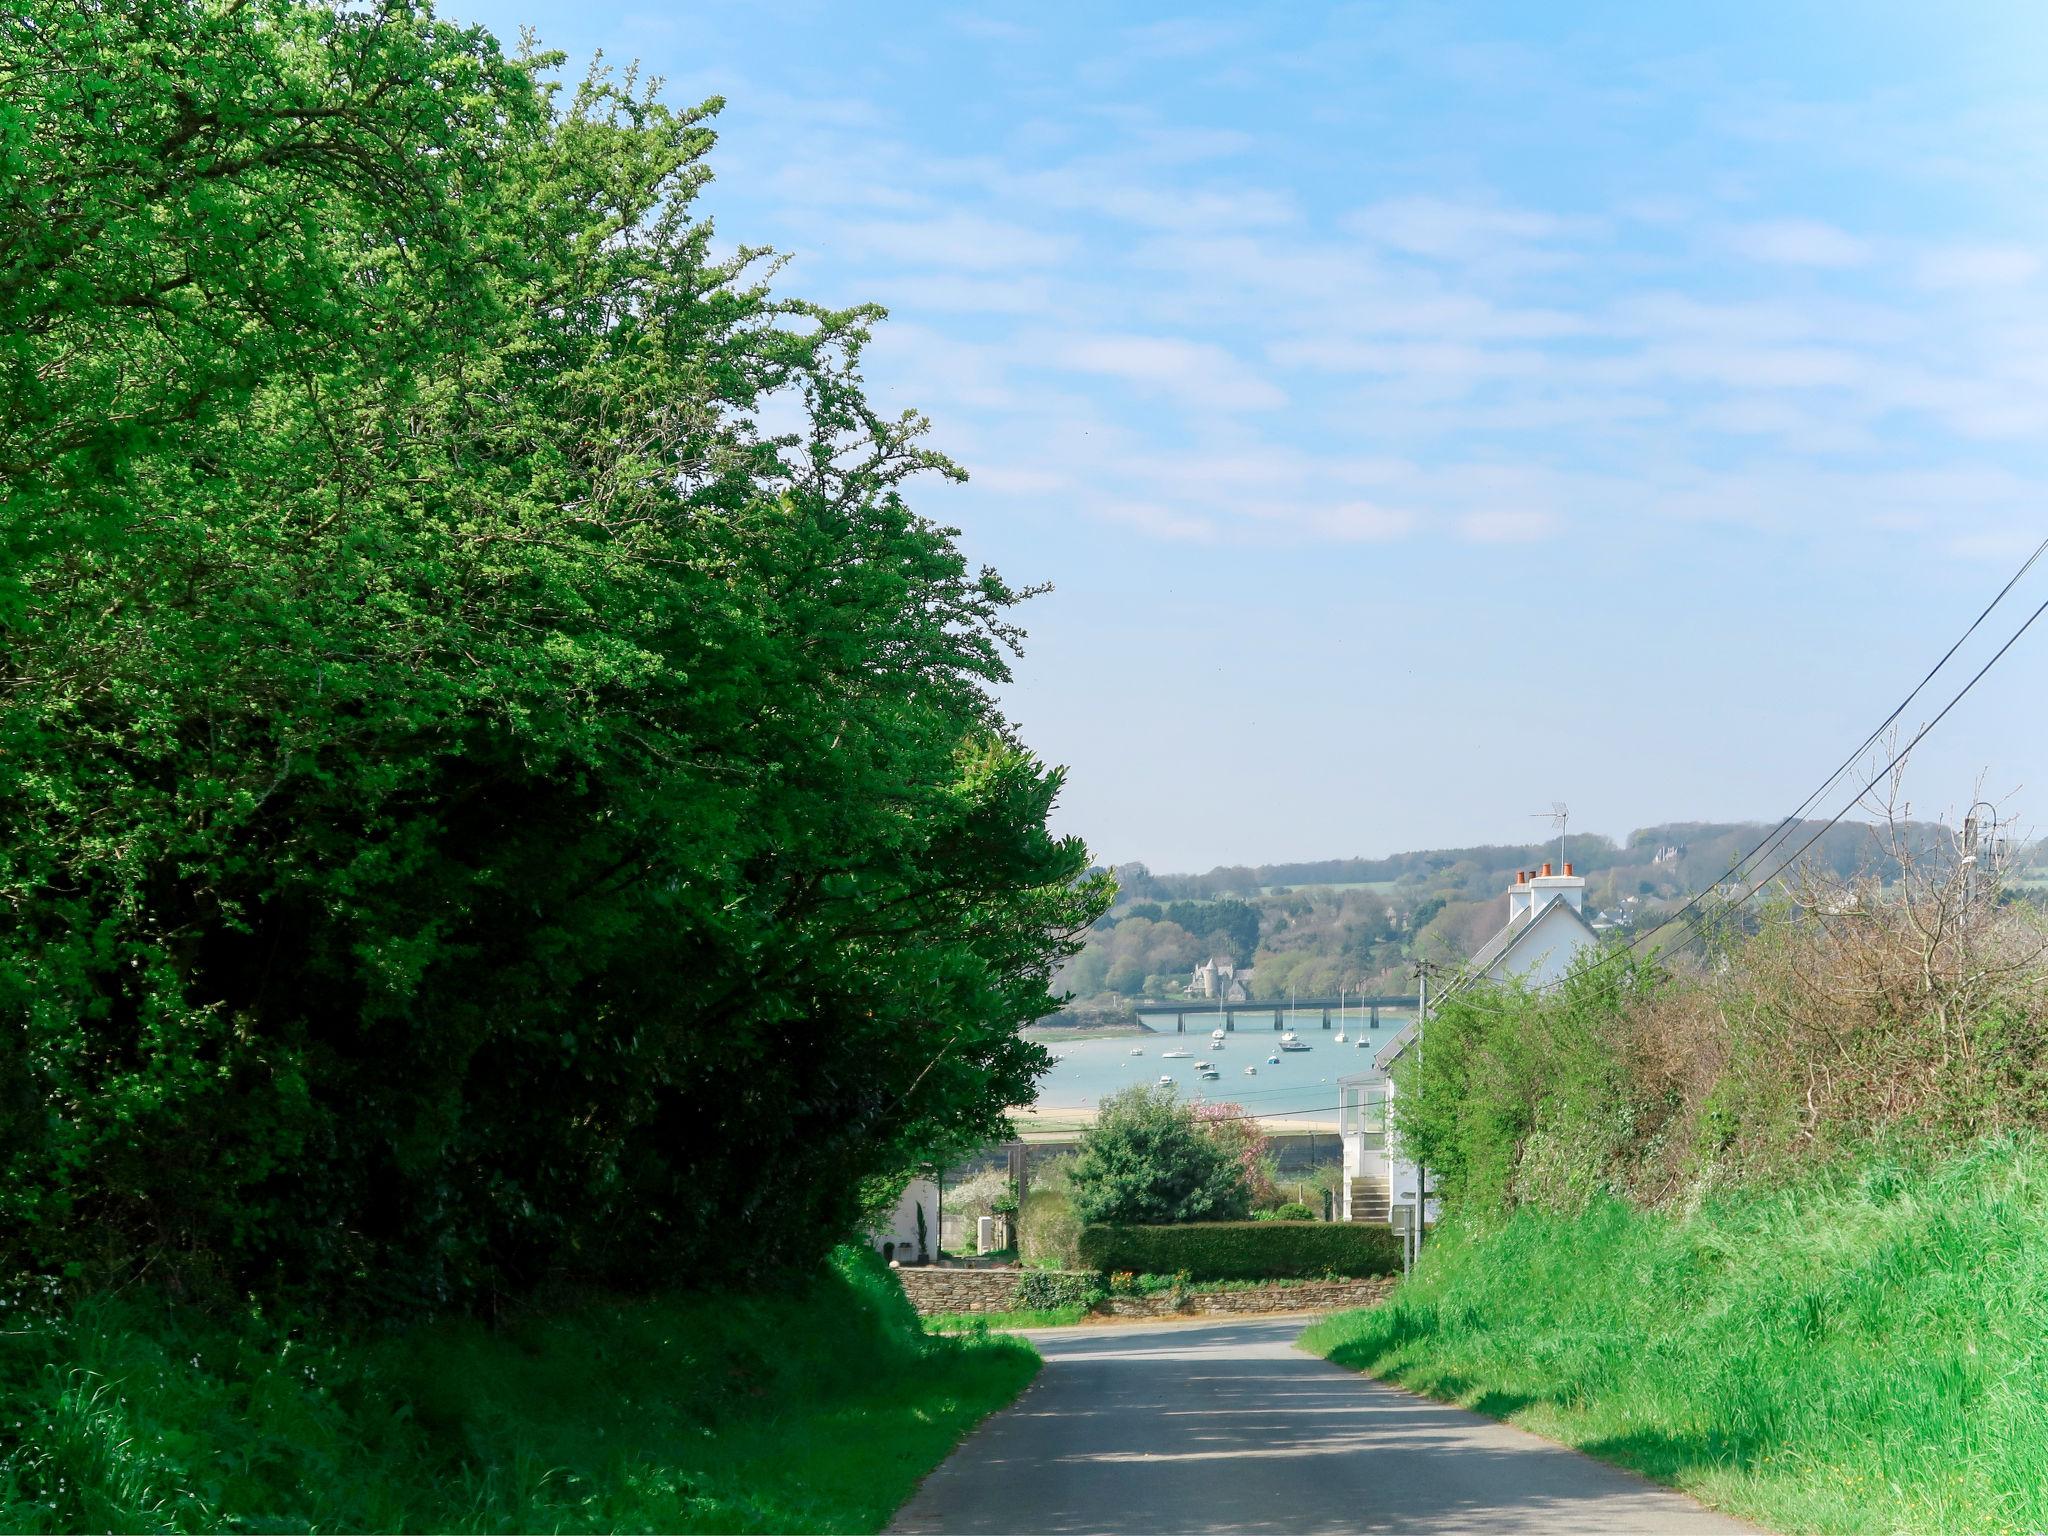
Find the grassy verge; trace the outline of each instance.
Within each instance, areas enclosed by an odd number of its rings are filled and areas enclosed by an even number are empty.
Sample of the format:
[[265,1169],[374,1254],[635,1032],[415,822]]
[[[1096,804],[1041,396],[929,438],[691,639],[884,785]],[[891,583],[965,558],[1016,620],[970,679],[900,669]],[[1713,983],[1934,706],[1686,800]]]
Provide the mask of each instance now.
[[1067,1326],[1083,1322],[1089,1315],[1089,1309],[1078,1304],[1047,1309],[1028,1309],[993,1313],[936,1315],[925,1320],[925,1326],[932,1331],[943,1333],[983,1333],[994,1331]]
[[943,1339],[926,1335],[890,1277],[869,1256],[847,1253],[831,1272],[797,1293],[589,1303],[490,1331],[473,1324],[434,1324],[372,1342],[308,1345],[244,1320],[232,1326],[142,1300],[97,1298],[57,1320],[0,1324],[0,1530],[454,1530],[876,1531],[977,1420],[1016,1396],[1039,1361],[1025,1341],[1001,1335]]
[[1307,1331],[1304,1346],[1335,1361],[1514,1422],[1783,1530],[1854,1533],[2048,1530],[2048,1151],[2035,1141],[1997,1142],[1935,1169],[1878,1160],[1823,1184],[1725,1199],[1682,1221],[1599,1202],[1578,1219],[1522,1212],[1483,1232],[1446,1230],[1413,1280],[1382,1308],[1337,1315]]

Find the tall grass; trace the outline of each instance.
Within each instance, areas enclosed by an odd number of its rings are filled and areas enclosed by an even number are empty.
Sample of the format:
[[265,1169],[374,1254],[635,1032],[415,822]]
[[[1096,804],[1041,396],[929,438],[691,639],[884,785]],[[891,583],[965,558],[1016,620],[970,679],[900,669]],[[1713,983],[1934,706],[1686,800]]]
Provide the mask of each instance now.
[[643,1301],[590,1301],[491,1330],[476,1324],[433,1324],[374,1341],[308,1343],[245,1318],[230,1325],[145,1299],[97,1297],[58,1317],[0,1322],[0,1530],[561,1530],[876,1531],[975,1421],[1017,1395],[1038,1367],[1028,1343],[996,1334],[957,1339],[927,1336],[891,1278],[868,1255],[849,1251],[810,1286],[787,1296],[702,1295]]
[[1856,1163],[1777,1190],[1726,1194],[1683,1216],[1643,1212],[1603,1197],[1572,1217],[1530,1209],[1443,1232],[1412,1279],[1383,1307],[1329,1318],[1304,1336],[1304,1346],[1346,1365],[1516,1422],[1783,1530],[1856,1533],[2048,1530],[2048,1143],[2026,1135],[1994,1139],[1947,1160],[1871,1151]]

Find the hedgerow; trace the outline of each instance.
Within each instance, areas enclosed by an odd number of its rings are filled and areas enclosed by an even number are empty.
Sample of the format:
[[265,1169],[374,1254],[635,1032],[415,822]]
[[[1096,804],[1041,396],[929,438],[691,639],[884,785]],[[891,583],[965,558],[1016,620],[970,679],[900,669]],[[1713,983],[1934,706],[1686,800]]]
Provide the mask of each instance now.
[[1105,1272],[1188,1274],[1194,1281],[1278,1278],[1310,1278],[1328,1275],[1363,1277],[1394,1273],[1401,1267],[1401,1246],[1389,1228],[1370,1224],[1285,1221],[1241,1221],[1139,1226],[1087,1225],[1081,1231],[1078,1254],[1085,1267]]

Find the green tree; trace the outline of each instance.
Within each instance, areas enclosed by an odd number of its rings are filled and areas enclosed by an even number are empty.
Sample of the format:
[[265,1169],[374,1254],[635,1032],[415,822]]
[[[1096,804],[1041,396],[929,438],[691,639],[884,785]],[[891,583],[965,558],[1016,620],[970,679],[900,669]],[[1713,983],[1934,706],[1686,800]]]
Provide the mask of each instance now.
[[[906,482],[960,472],[864,400],[858,362],[878,310],[828,310],[771,293],[759,250],[717,257],[692,201],[707,178],[713,104],[677,112],[627,78],[555,94],[549,56],[517,57],[405,0],[353,7],[274,0],[31,1],[0,20],[0,307],[8,384],[0,411],[0,1021],[0,1268],[178,1271],[189,1283],[298,1291],[378,1310],[448,1303],[561,1275],[630,1284],[811,1262],[859,1220],[862,1185],[959,1140],[998,1134],[1047,1061],[1018,1027],[1054,1009],[1050,975],[1111,895],[1079,843],[1045,827],[1061,779],[1022,747],[991,699],[1019,642],[1013,590],[908,506]],[[759,426],[771,401],[794,408],[787,432]]]
[[1193,1107],[1181,1101],[1171,1087],[1136,1086],[1103,1099],[1095,1122],[1083,1135],[1068,1174],[1075,1210],[1083,1222],[1146,1224],[1242,1219],[1249,1211],[1250,1197],[1238,1156],[1201,1128]]

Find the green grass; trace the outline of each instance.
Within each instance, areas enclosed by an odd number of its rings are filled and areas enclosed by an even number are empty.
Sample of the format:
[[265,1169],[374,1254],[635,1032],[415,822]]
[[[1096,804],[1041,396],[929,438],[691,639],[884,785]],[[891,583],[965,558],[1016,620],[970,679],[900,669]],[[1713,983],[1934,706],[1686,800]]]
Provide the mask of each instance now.
[[143,1299],[95,1298],[56,1321],[0,1323],[0,1530],[877,1531],[970,1427],[1024,1389],[1039,1363],[1026,1342],[995,1333],[955,1339],[927,1336],[891,1278],[868,1256],[847,1252],[828,1275],[793,1293],[589,1302],[490,1331],[476,1324],[431,1324],[375,1341],[308,1345],[246,1320],[231,1326]]
[[1874,1156],[1856,1173],[1778,1193],[1731,1197],[1683,1220],[1597,1203],[1581,1219],[1522,1212],[1481,1233],[1446,1229],[1415,1276],[1383,1307],[1333,1316],[1304,1334],[1303,1346],[1359,1370],[1527,1427],[1784,1531],[1862,1533],[2048,1530],[2048,1150],[2034,1140],[1990,1144],[1937,1168],[1915,1167]]
[[1069,1326],[1081,1323],[1090,1315],[1088,1308],[1076,1304],[1048,1309],[1026,1309],[992,1313],[935,1315],[925,1320],[926,1328],[936,1332],[973,1334],[995,1331]]

